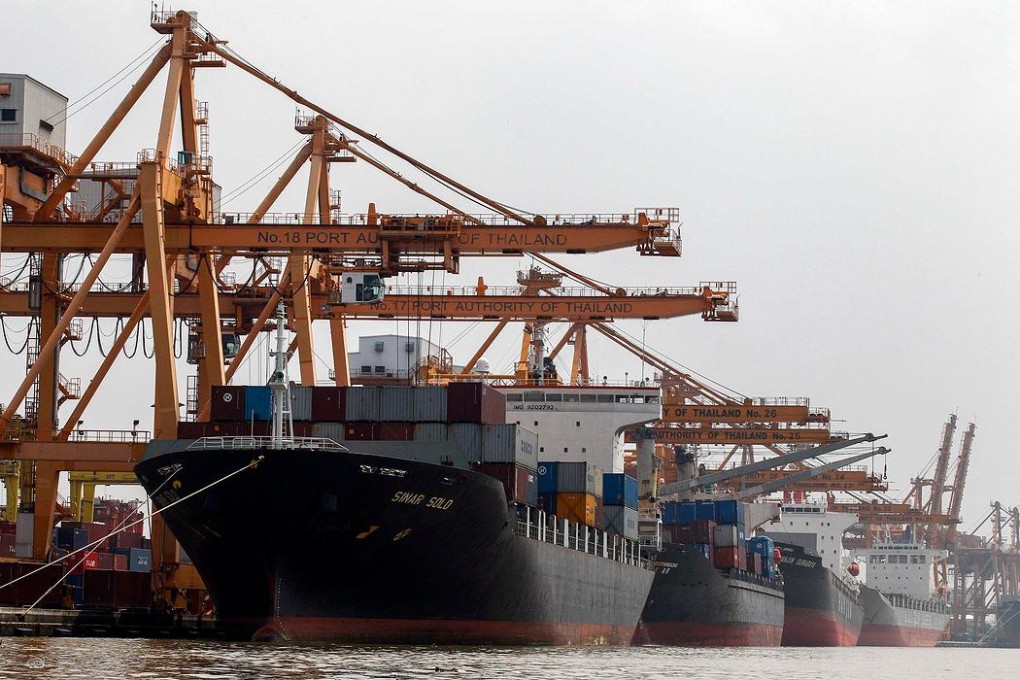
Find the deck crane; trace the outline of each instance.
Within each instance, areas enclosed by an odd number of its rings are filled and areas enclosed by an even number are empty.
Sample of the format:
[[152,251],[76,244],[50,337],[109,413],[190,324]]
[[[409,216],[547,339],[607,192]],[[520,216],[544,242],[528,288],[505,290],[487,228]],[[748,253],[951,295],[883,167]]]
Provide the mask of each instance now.
[[[205,350],[197,369],[199,394],[207,398],[212,386],[225,383],[230,368],[225,361],[220,291],[233,262],[279,255],[287,260],[242,346],[255,338],[257,326],[283,297],[288,299],[302,383],[314,383],[312,283],[364,266],[379,274],[436,269],[457,271],[460,256],[596,252],[630,247],[647,256],[680,256],[679,209],[647,208],[616,214],[540,215],[513,210],[419,161],[271,78],[199,23],[194,13],[155,10],[150,26],[168,39],[78,157],[31,134],[0,140],[0,182],[3,198],[0,229],[1,252],[27,254],[39,262],[34,285],[20,302],[38,318],[38,352],[0,417],[0,459],[30,461],[35,520],[35,557],[42,558],[49,543],[60,471],[128,472],[144,450],[145,441],[125,434],[97,439],[70,439],[73,420],[62,425],[59,415],[59,349],[71,334],[74,320],[105,305],[95,287],[116,254],[131,255],[136,298],[125,323],[87,392],[94,395],[133,331],[146,317],[152,324],[154,351],[152,364],[155,388],[152,435],[172,439],[180,417],[173,327],[179,311],[191,295]],[[197,75],[204,69],[229,67],[239,68],[313,113],[297,115],[293,125],[306,141],[281,177],[252,214],[223,214],[213,205],[214,169],[208,146],[208,107],[197,99]],[[381,172],[441,206],[446,211],[436,215],[399,215],[378,211],[373,204],[361,215],[342,215],[329,185],[330,166],[353,159]],[[167,79],[152,145],[130,160],[100,161],[99,152],[163,71]],[[196,575],[177,563],[177,547],[157,517],[152,534],[158,588],[187,585]],[[396,158],[441,187],[450,188],[496,214],[489,216],[472,215],[361,150],[369,144]],[[309,169],[304,209],[287,213],[270,212],[286,187],[306,165]],[[13,438],[15,417],[37,384],[39,397],[34,413],[35,442]],[[342,313],[330,317],[335,366],[345,362]],[[84,206],[73,191],[83,184],[113,191],[113,198]],[[88,258],[90,265],[70,281],[64,281],[64,259],[73,254]]]

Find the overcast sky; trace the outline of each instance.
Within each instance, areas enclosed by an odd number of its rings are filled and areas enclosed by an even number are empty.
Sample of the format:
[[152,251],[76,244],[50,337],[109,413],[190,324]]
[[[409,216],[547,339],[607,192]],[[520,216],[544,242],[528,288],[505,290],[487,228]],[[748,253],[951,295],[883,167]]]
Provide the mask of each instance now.
[[[890,434],[889,473],[897,496],[932,456],[948,413],[979,423],[965,506],[965,527],[984,517],[990,499],[1016,505],[1019,465],[1008,443],[1018,369],[1016,214],[1013,204],[1018,178],[1020,47],[1014,37],[1020,8],[1011,3],[731,2],[305,2],[292,4],[251,1],[193,3],[203,24],[246,58],[305,95],[485,194],[534,212],[627,212],[639,205],[681,206],[685,254],[680,259],[642,258],[633,251],[560,258],[569,266],[617,286],[693,285],[702,280],[737,280],[742,318],[735,324],[704,324],[697,318],[620,325],[684,366],[748,396],[804,396],[832,411],[836,429]],[[76,101],[155,44],[146,2],[8,3],[2,71],[28,73]],[[227,193],[250,179],[298,142],[291,102],[230,67],[199,72],[198,97],[209,101],[215,177]],[[125,427],[152,402],[144,361],[135,358],[116,367],[106,394],[86,415],[87,427]],[[342,188],[346,211],[361,212],[373,200],[384,213],[430,210],[420,199],[362,164],[334,166],[333,186]],[[154,146],[163,76],[99,157],[131,161],[139,148]],[[130,84],[130,78],[68,120],[68,149],[81,151]],[[464,260],[460,277],[426,274],[420,280],[471,285],[481,273],[490,285],[510,285],[525,259]],[[640,376],[640,362],[592,338],[596,374]],[[230,203],[230,210],[251,210],[269,188],[275,174]],[[463,362],[489,329],[479,327],[449,348]],[[488,355],[496,370],[511,362],[516,336],[510,336]],[[277,209],[300,212],[304,193],[302,175]],[[14,392],[24,357],[4,358],[7,392]],[[88,380],[91,364],[65,354],[64,373]],[[393,332],[395,323],[352,324],[352,334]],[[448,341],[466,327],[449,324],[430,333]],[[330,362],[323,335],[318,353]]]

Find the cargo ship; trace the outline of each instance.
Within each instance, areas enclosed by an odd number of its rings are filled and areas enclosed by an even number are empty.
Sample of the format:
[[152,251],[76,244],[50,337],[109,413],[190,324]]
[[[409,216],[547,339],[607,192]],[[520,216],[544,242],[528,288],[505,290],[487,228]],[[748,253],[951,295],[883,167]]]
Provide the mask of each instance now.
[[635,636],[635,643],[686,646],[778,646],[781,640],[784,620],[784,599],[783,582],[775,564],[772,541],[765,536],[744,540],[743,504],[736,501],[671,502],[663,504],[664,544],[655,554],[656,575]]
[[857,522],[857,515],[831,512],[822,504],[803,503],[783,506],[780,518],[767,525],[765,533],[774,539],[781,556],[780,568],[783,574],[785,595],[785,610],[782,646],[856,646],[860,637],[864,616],[859,583],[845,570],[842,537],[845,530]]
[[[450,384],[448,388],[378,387],[324,388],[335,413],[337,434],[355,432],[357,440],[288,434],[287,421],[293,419],[284,359],[286,348],[281,329],[277,334],[276,369],[271,383],[271,434],[211,436],[152,442],[135,471],[181,545],[199,571],[215,603],[218,619],[234,634],[250,638],[408,644],[629,644],[655,574],[635,539],[538,508],[536,457],[547,448],[560,458],[622,460],[622,427],[659,417],[658,389],[551,387],[503,394],[480,382]],[[421,406],[446,422],[415,423],[403,428],[406,440],[367,439],[368,426],[399,417],[411,421]],[[590,496],[602,482],[595,465],[586,462],[581,474],[560,474],[564,482],[580,482],[578,496]],[[526,423],[505,423],[507,413],[526,413]],[[550,408],[530,409],[550,396]]]
[[859,563],[865,582],[861,588],[861,598],[864,611],[864,620],[858,646],[932,647],[946,636],[951,616],[947,601],[945,584],[934,584],[935,565],[947,558],[947,551],[927,549],[918,543],[882,543],[869,548],[854,551],[855,565]]

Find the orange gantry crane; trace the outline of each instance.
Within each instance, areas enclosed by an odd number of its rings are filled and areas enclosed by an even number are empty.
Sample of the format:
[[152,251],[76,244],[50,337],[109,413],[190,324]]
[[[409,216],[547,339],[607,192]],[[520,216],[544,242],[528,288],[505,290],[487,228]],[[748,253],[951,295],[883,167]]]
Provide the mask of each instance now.
[[[227,382],[245,352],[229,357],[220,341],[226,322],[250,344],[280,300],[287,299],[302,383],[316,382],[311,325],[316,318],[329,319],[337,384],[347,383],[344,318],[364,314],[363,308],[344,305],[344,280],[350,272],[375,276],[436,269],[457,272],[461,256],[584,253],[634,247],[641,256],[680,256],[679,209],[650,208],[615,214],[534,214],[509,208],[408,155],[264,74],[201,24],[194,13],[153,10],[151,26],[168,39],[84,150],[76,157],[28,132],[0,143],[0,249],[27,255],[32,266],[26,290],[6,285],[0,299],[5,314],[34,316],[38,321],[38,343],[25,374],[0,415],[0,459],[21,461],[35,504],[35,558],[43,558],[50,539],[60,471],[130,471],[151,433],[137,428],[95,438],[69,435],[140,320],[150,319],[153,338],[154,413],[152,435],[174,438],[180,416],[173,329],[176,318],[191,318],[203,348],[197,369],[200,400],[207,402],[212,386]],[[252,213],[221,213],[214,204],[213,162],[208,150],[208,106],[196,98],[197,75],[204,67],[237,67],[313,113],[297,115],[294,127],[306,140],[282,176]],[[698,291],[601,291],[601,297],[552,290],[503,301],[478,290],[456,302],[442,294],[428,314],[483,314],[492,302],[539,305],[537,315],[520,307],[500,312],[500,318],[565,319],[579,324],[637,315],[650,318],[699,312],[708,320],[729,320],[729,290],[703,286]],[[344,215],[328,180],[332,163],[359,161],[378,170],[446,209],[438,215],[381,214],[372,204],[364,214]],[[107,316],[127,319],[72,416],[62,424],[58,413],[64,382],[57,369],[60,346],[78,335],[76,320]],[[166,71],[163,105],[151,147],[128,161],[97,161],[98,154],[162,71]],[[194,575],[177,562],[177,547],[158,519],[153,521],[153,553],[157,588],[193,585]],[[371,144],[436,184],[494,212],[484,217],[467,212],[361,149]],[[239,290],[226,277],[237,262],[259,262],[277,255],[287,261],[266,285]],[[117,254],[130,254],[136,277],[127,291],[104,292],[100,277]],[[304,209],[288,213],[270,212],[286,187],[303,167],[309,168]],[[398,295],[367,313],[425,314],[410,298]],[[21,441],[12,424],[28,398],[36,441]],[[72,254],[87,257],[89,265],[71,280],[64,280],[64,260]],[[103,198],[95,204],[82,204],[75,191],[88,185]],[[183,148],[173,148],[176,130]]]

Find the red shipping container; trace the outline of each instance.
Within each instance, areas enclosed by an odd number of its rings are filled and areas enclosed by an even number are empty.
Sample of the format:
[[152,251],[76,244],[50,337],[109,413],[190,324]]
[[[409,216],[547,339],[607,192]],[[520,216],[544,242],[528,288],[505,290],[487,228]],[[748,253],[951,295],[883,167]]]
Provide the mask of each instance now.
[[528,503],[528,499],[531,494],[529,487],[533,487],[537,495],[537,477],[535,473],[512,463],[479,463],[476,467],[477,471],[497,479],[503,484],[505,493],[508,500],[512,500],[522,503]]
[[114,570],[119,571],[128,571],[128,556],[120,554],[113,554],[114,564]]
[[211,398],[211,416],[213,421],[219,421],[223,422],[244,420],[244,406],[245,386],[213,386]]
[[346,418],[346,387],[324,386],[317,386],[312,388],[312,396],[311,417],[313,422],[344,422]]
[[761,561],[761,557],[758,553],[748,552],[746,556],[746,570],[751,573],[758,575],[762,575]]
[[16,558],[16,540],[14,534],[0,534],[0,558]]
[[369,422],[353,422],[345,424],[344,431],[344,436],[345,440],[354,441],[373,441],[377,439],[377,431],[378,433],[377,423]]
[[314,424],[312,422],[304,421],[294,421],[293,424],[292,436],[297,437],[312,437]]
[[87,571],[84,577],[84,605],[115,608],[148,607],[151,603],[151,575],[147,572],[117,571]]
[[100,569],[99,553],[91,552],[86,554],[83,565],[83,569],[90,570]]
[[198,439],[206,436],[206,432],[210,424],[206,422],[180,422],[178,425],[177,437],[183,439]]
[[10,534],[12,535],[16,533],[16,523],[8,521],[0,521],[0,534]]
[[724,570],[744,568],[745,563],[740,561],[740,550],[735,547],[713,547],[713,565],[718,569],[726,569]]
[[414,432],[415,424],[410,422],[381,422],[376,424],[376,439],[382,441],[410,441],[414,439]]
[[456,382],[448,384],[447,422],[454,423],[469,423],[502,424],[506,422],[506,398],[502,393],[480,382]]

